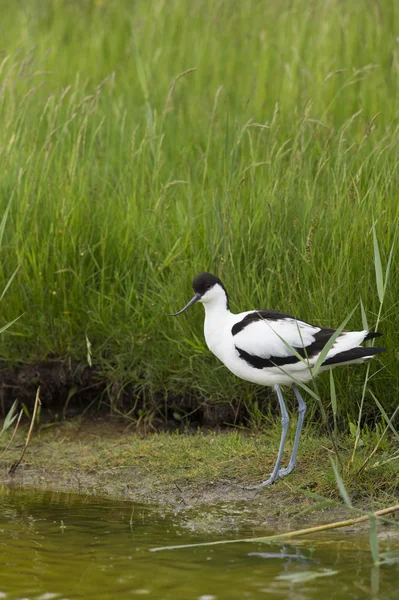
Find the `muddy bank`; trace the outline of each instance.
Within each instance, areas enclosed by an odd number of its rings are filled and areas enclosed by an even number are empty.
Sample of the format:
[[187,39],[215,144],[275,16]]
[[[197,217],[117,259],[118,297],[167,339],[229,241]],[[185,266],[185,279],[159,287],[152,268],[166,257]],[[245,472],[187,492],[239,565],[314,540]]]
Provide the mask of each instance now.
[[[256,491],[244,489],[244,485],[259,483],[272,468],[278,447],[279,430],[271,430],[268,435],[252,435],[236,432],[218,433],[200,430],[195,433],[157,433],[143,436],[126,426],[125,422],[101,418],[79,419],[44,425],[35,431],[22,463],[12,477],[8,473],[10,466],[20,455],[27,428],[19,430],[11,448],[0,458],[0,483],[9,486],[20,486],[152,503],[181,513],[190,528],[233,529],[247,523],[271,525],[284,528],[305,522],[325,522],[347,517],[348,512],[343,506],[329,460],[329,440],[306,431],[301,449],[298,467],[292,475],[271,486]],[[385,507],[393,504],[399,490],[399,473],[388,464],[385,468],[356,475],[356,469],[365,456],[361,454],[351,471],[343,471],[343,478],[355,507],[364,509]],[[350,439],[341,440],[341,448],[350,447]],[[344,462],[350,457],[349,451],[342,450]],[[3,437],[1,443],[3,448],[7,442]],[[196,516],[196,508],[204,509]]]
[[[33,363],[9,364],[0,360],[0,418],[4,416],[15,400],[22,402],[29,408],[33,406],[37,389],[40,385],[40,395],[43,412],[47,411],[51,418],[66,417],[73,417],[87,411],[113,410],[117,413],[129,412],[130,418],[139,420],[143,413],[147,415],[146,425],[149,429],[166,430],[182,429],[188,424],[195,426],[214,427],[230,425],[247,424],[249,420],[248,412],[243,404],[233,399],[228,403],[218,403],[209,398],[171,394],[166,397],[164,393],[150,397],[137,390],[137,380],[117,379],[114,370],[106,372],[70,358],[62,359],[56,358]],[[266,389],[264,396],[266,404],[269,393]]]

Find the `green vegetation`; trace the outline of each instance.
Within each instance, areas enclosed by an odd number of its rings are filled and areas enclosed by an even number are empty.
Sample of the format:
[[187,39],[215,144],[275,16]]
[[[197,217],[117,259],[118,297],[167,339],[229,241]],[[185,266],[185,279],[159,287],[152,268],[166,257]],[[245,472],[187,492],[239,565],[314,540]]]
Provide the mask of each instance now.
[[[4,324],[25,313],[1,338],[0,356],[8,362],[30,362],[51,356],[91,362],[108,383],[112,403],[127,384],[140,396],[145,414],[166,413],[166,399],[173,411],[173,397],[193,397],[193,408],[206,401],[247,406],[253,423],[261,422],[258,404],[265,394],[228,373],[206,349],[202,334],[202,310],[197,307],[175,321],[164,316],[182,307],[191,296],[190,280],[200,270],[218,272],[231,294],[233,310],[261,307],[285,310],[317,324],[338,326],[362,298],[363,314],[359,307],[348,326],[361,329],[366,318],[372,329],[378,320],[389,353],[374,361],[362,401],[365,366],[335,371],[334,419],[338,425],[384,422],[375,398],[391,416],[398,398],[397,341],[398,246],[395,242],[399,219],[398,114],[399,57],[398,50],[399,13],[394,0],[384,0],[378,3],[282,1],[184,0],[105,0],[73,2],[45,0],[39,4],[25,0],[2,4],[0,74],[1,211],[8,215],[1,248],[0,289],[16,274],[1,304]],[[321,397],[329,398],[331,385],[326,375],[320,379]],[[392,250],[389,277],[382,279]]]

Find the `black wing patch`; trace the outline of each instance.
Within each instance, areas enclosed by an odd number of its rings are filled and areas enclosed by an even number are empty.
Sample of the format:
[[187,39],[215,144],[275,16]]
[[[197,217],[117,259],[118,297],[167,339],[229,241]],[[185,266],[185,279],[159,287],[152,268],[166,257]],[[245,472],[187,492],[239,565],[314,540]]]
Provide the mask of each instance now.
[[367,358],[386,351],[386,348],[380,347],[355,347],[350,350],[341,352],[323,362],[321,366],[327,366],[339,363],[343,363],[348,362],[355,360]]
[[277,311],[269,310],[260,310],[252,312],[247,315],[239,322],[234,324],[231,331],[233,336],[234,336],[241,332],[246,327],[252,323],[262,320],[272,320],[296,319],[293,316],[283,313]]
[[258,369],[269,368],[279,366],[283,366],[289,364],[293,364],[299,362],[299,359],[294,355],[283,357],[272,356],[269,358],[265,358],[250,354],[247,352],[236,346],[235,347],[241,359],[245,360],[245,362],[254,368]]

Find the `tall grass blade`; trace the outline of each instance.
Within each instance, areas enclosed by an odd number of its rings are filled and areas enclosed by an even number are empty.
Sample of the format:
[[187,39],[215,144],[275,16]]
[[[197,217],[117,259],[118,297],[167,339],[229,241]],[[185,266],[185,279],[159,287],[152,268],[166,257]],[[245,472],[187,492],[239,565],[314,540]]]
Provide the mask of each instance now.
[[370,548],[374,565],[377,565],[379,561],[379,544],[378,539],[377,520],[375,514],[372,513],[370,516],[370,530],[369,534]]
[[379,565],[375,566],[375,564],[371,569],[371,587],[372,599],[378,600],[379,599],[380,587],[380,570]]
[[323,348],[314,365],[312,369],[313,375],[316,376],[328,354],[337,339],[344,329],[346,325],[353,315],[357,308],[357,304],[351,312],[341,324],[331,337]]
[[6,416],[4,420],[2,428],[0,432],[0,436],[4,434],[7,429],[11,426],[17,417],[16,411],[18,402],[16,399],[11,407]]
[[361,313],[363,329],[366,331],[369,331],[369,326],[366,313],[364,307],[361,297],[359,303],[360,301]]
[[12,198],[10,198],[4,210],[2,218],[0,222],[0,246],[1,248],[2,244],[4,233],[5,228],[8,217],[9,212]]
[[0,329],[0,334],[7,330],[10,327],[20,319],[23,315],[20,315],[12,321],[8,323],[2,327]]
[[[390,251],[386,272],[385,282],[384,283],[383,272],[380,254],[374,219],[373,221],[373,234],[374,256],[375,273],[376,277],[377,293],[379,298],[380,304],[376,321],[375,329],[378,330],[378,326],[380,321],[390,270],[393,253],[396,243],[398,229],[395,229],[394,239]],[[367,366],[358,415],[357,432],[351,457],[350,464],[353,464],[355,455],[360,438],[361,428],[361,421],[363,413],[364,404],[369,377],[370,369],[370,362]]]
[[374,261],[375,273],[376,279],[377,291],[380,303],[382,304],[384,299],[384,285],[383,272],[380,253],[378,241],[376,231],[375,223],[373,220],[372,232],[373,230]]
[[[390,427],[394,421],[396,416],[399,411],[399,404],[393,413],[388,425],[386,426],[384,431],[381,435],[370,454],[366,458],[360,468],[359,467],[358,473],[361,473],[365,468],[377,451],[382,441],[385,437]],[[385,464],[385,463],[395,459],[395,457],[391,457],[391,458],[381,464]]]
[[9,288],[17,273],[20,267],[21,266],[17,266],[17,267],[8,280],[6,284],[0,297],[0,303]]
[[348,507],[351,507],[352,505],[349,495],[346,489],[337,467],[333,459],[330,456],[330,460],[336,481],[338,487],[341,495],[345,503]]
[[[155,135],[154,118],[152,107],[150,101],[150,94],[148,82],[144,64],[136,39],[136,37],[132,28],[132,36],[134,49],[135,53],[136,63],[138,78],[144,98],[145,102],[147,117],[147,125],[151,136]],[[151,138],[150,143],[152,149],[152,153],[154,154],[153,141]]]
[[330,392],[331,404],[333,413],[334,427],[334,435],[336,439],[337,437],[337,402],[335,384],[333,373],[333,370],[330,370]]
[[[375,395],[372,390],[369,390],[371,395],[373,398],[383,417],[387,425],[391,430],[393,434],[397,441],[399,441],[399,434],[397,430],[395,428],[392,422],[389,418],[385,410]],[[395,416],[396,412],[396,410],[394,414]]]
[[385,273],[384,284],[384,297],[386,292],[387,286],[389,279],[391,266],[397,239],[399,228],[396,228],[395,231],[394,237],[389,254]]

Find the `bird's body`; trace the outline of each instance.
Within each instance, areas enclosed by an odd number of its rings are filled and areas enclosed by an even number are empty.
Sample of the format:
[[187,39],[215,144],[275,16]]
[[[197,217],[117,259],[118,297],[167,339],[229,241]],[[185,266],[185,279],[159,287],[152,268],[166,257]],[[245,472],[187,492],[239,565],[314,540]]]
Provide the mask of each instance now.
[[[196,301],[200,301],[205,307],[204,335],[208,348],[234,374],[244,380],[261,385],[275,387],[282,412],[283,431],[278,458],[271,477],[260,485],[266,485],[287,474],[293,470],[306,406],[294,382],[305,383],[314,377],[313,368],[320,354],[333,335],[337,336],[324,358],[320,370],[326,370],[338,365],[363,362],[384,351],[385,348],[361,347],[363,341],[379,336],[380,334],[363,330],[352,332],[343,331],[336,335],[336,329],[318,327],[286,314],[270,310],[254,310],[235,314],[230,311],[228,294],[222,282],[215,276],[208,273],[202,273],[193,280],[195,296],[177,315],[185,310]],[[298,400],[299,417],[293,452],[287,469],[279,469],[289,420],[279,385],[291,385]]]
[[[224,364],[229,370],[242,379],[265,386],[284,385],[292,385],[294,380],[304,383],[312,379],[312,368],[330,337],[335,333],[334,329],[320,328],[285,314],[274,311],[257,310],[234,314],[227,309],[222,310],[211,305],[205,305],[204,335],[208,347]],[[366,331],[342,332],[337,338],[322,364],[321,371],[343,364],[363,362],[375,354],[376,348],[364,348],[359,345],[371,335]],[[302,356],[302,361],[290,348]]]

